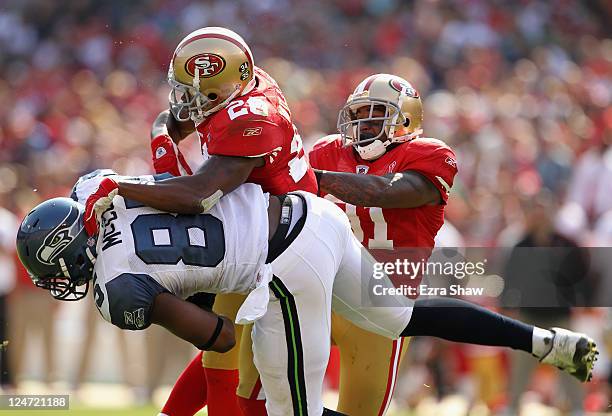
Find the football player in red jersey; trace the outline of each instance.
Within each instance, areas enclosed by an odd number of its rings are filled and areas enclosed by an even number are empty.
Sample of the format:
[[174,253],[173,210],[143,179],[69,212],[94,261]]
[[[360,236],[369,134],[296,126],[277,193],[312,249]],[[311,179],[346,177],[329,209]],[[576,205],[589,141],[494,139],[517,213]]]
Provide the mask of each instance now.
[[[418,92],[403,78],[386,74],[377,74],[364,79],[349,97],[339,116],[338,127],[341,134],[328,136],[318,141],[309,155],[310,164],[315,168],[320,184],[320,193],[333,200],[348,214],[354,233],[366,248],[372,250],[408,247],[417,248],[419,257],[428,258],[434,243],[434,239],[444,220],[444,210],[457,168],[454,152],[440,140],[422,137],[422,105]],[[341,386],[338,410],[349,415],[382,415],[389,406],[399,366],[407,349],[408,342],[401,340],[392,341],[363,331],[337,315],[333,315],[332,337],[339,348],[341,357]],[[356,380],[348,385],[344,380]]]
[[[171,180],[183,184],[187,193],[197,188],[199,197],[192,202],[206,210],[223,195],[244,182],[260,184],[265,192],[280,195],[297,189],[317,193],[315,176],[307,161],[298,132],[291,120],[290,111],[282,92],[275,81],[261,69],[254,66],[252,53],[242,38],[231,30],[215,27],[208,27],[191,32],[177,46],[169,66],[168,80],[172,88],[169,98],[171,111],[163,111],[154,123],[151,145],[156,173],[171,173],[176,176],[192,174],[176,144],[195,130],[199,138],[204,162],[194,175]],[[250,358],[250,327],[246,328],[243,342],[248,348],[235,348],[228,354],[207,353],[204,357],[206,381],[198,368],[187,368],[178,382],[184,384],[198,383],[208,387],[200,403],[184,407],[186,414],[190,414],[192,408],[208,403],[209,415],[229,415],[240,414],[236,400],[239,354],[246,355],[239,361],[248,362]],[[241,397],[240,404],[248,414],[265,414],[264,402],[258,399],[260,386],[253,364],[241,373],[255,373],[252,377],[245,378],[238,391]],[[233,318],[245,297],[238,294],[217,295],[213,311]],[[160,188],[158,208],[165,206],[161,200],[177,201]],[[236,334],[239,345],[244,328],[238,325]],[[181,207],[166,207],[172,212]],[[190,367],[198,366],[195,359]]]
[[180,123],[179,136],[173,138],[178,142],[195,129],[200,140],[204,159],[216,160],[222,157],[238,157],[242,160],[220,159],[225,167],[234,165],[243,175],[247,175],[246,181],[260,184],[266,193],[284,193],[294,190],[317,191],[313,171],[309,168],[298,132],[292,122],[289,107],[276,81],[258,67],[254,67],[252,55],[246,43],[235,33],[223,28],[205,28],[193,32],[180,42],[173,55],[168,77],[173,88],[169,98],[173,117],[165,117],[166,124]]
[[319,141],[309,155],[311,165],[317,169],[322,193],[330,194],[345,202],[341,205],[352,219],[359,240],[368,248],[417,247],[433,247],[435,235],[443,223],[444,210],[457,168],[454,152],[443,141],[422,137],[422,109],[420,97],[414,88],[406,81],[393,75],[378,74],[366,78],[349,98],[339,117],[339,127],[343,134],[324,137]]
[[[325,137],[319,141],[309,155],[310,163],[316,170],[321,194],[335,201],[349,216],[354,233],[364,246],[375,252],[386,249],[416,248],[408,255],[428,259],[434,244],[434,239],[444,220],[444,207],[457,170],[455,155],[449,147],[439,140],[422,137],[422,106],[418,92],[406,81],[393,75],[378,74],[368,77],[359,84],[339,114],[338,125],[341,134]],[[337,315],[333,315],[332,335],[340,350],[342,366],[340,380],[357,380],[340,391],[338,411],[355,416],[384,414],[393,393],[393,382],[404,351],[399,343],[363,331]],[[486,310],[481,309],[470,317],[472,322],[483,331],[494,331],[500,327],[485,325]],[[470,309],[469,305],[457,303],[458,308],[446,312],[458,318]],[[429,309],[430,328],[436,327],[433,309]],[[459,333],[455,340],[463,337]]]
[[[290,111],[282,92],[275,81],[261,69],[254,66],[252,54],[247,44],[235,33],[223,28],[204,28],[191,33],[179,43],[172,58],[168,78],[172,88],[170,95],[171,114],[167,112],[161,114],[157,121],[152,144],[154,159],[157,163],[156,172],[166,171],[175,172],[164,168],[163,163],[184,165],[175,144],[196,128],[205,162],[197,173],[199,186],[211,185],[208,196],[213,203],[219,196],[244,182],[259,183],[266,192],[281,194],[296,190],[317,192],[314,174],[307,162],[300,137],[291,120]],[[238,363],[252,361],[250,327],[242,331],[242,326],[238,326],[237,337],[241,337],[244,348],[236,347],[228,354],[207,353],[203,360],[206,377],[200,384],[207,384],[208,414],[237,415],[236,392],[238,385]],[[263,401],[258,399],[260,387],[255,367],[251,364],[242,373],[256,374],[247,378],[243,376],[238,392],[241,398],[239,404],[247,414],[265,414]],[[231,294],[217,296],[214,311],[233,318],[244,298],[240,295]],[[160,152],[162,157],[156,158],[159,148],[177,151]],[[170,140],[164,126],[172,131],[174,140]],[[203,374],[195,370],[192,374]]]

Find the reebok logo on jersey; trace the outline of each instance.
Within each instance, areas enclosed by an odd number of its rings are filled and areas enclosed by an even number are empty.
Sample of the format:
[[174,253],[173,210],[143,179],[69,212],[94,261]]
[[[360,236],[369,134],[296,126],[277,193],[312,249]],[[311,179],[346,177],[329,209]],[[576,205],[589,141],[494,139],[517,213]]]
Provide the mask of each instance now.
[[261,127],[249,127],[251,128],[246,128],[243,133],[243,136],[254,136],[261,135],[263,128]]
[[447,157],[445,161],[445,163],[446,163],[455,168],[457,168],[457,165],[456,160],[450,157]]
[[145,319],[144,308],[139,308],[132,312],[124,311],[124,319],[126,326],[135,326],[136,328],[140,328],[144,327],[145,323]]

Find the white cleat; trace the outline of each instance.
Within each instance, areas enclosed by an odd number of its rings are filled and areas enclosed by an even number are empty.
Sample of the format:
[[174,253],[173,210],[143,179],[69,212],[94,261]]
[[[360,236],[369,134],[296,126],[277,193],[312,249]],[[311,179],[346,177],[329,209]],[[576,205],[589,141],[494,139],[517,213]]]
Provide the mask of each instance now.
[[552,365],[562,370],[567,372],[582,382],[587,382],[591,380],[593,367],[599,353],[593,339],[584,334],[575,332],[560,328],[551,328],[550,330],[554,335],[552,341],[552,348],[545,356],[540,359],[541,362]]

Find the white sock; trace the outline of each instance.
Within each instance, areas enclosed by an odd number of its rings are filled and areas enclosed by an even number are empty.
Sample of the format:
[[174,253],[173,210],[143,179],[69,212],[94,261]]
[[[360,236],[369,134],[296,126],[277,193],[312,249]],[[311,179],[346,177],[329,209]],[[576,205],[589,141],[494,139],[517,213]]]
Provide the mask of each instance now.
[[532,337],[532,354],[540,359],[550,352],[553,344],[552,341],[554,334],[549,330],[544,329],[534,326]]

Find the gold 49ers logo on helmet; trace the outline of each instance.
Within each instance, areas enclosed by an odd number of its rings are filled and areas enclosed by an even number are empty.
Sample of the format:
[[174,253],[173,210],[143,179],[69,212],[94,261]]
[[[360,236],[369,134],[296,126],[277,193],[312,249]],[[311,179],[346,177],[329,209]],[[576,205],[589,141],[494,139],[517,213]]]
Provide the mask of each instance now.
[[419,98],[419,95],[417,91],[410,85],[404,82],[402,82],[396,78],[392,78],[389,82],[389,84],[392,88],[401,93],[413,98]]
[[195,71],[197,66],[200,78],[206,78],[214,76],[222,72],[225,67],[225,60],[219,55],[211,53],[203,53],[192,56],[185,62],[185,69],[188,74],[195,77]]
[[174,52],[168,72],[168,81],[172,89],[169,96],[170,107],[175,118],[179,121],[185,121],[189,120],[199,123],[205,118],[225,107],[236,97],[248,88],[255,86],[253,58],[249,47],[239,35],[232,31],[221,27],[205,27],[192,32],[181,41]]

